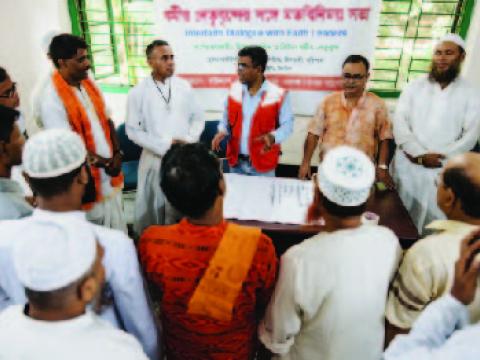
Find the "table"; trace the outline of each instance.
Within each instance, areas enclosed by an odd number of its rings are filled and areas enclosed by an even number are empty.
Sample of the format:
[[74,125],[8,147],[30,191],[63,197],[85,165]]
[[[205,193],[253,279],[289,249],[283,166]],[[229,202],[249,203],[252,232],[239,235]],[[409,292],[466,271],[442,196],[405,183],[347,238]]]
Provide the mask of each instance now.
[[[386,190],[384,191],[374,191],[367,202],[367,210],[375,213],[380,216],[380,220],[379,224],[390,228],[397,236],[400,240],[402,248],[407,249],[419,238],[418,232],[413,222],[395,190]],[[301,225],[294,225],[274,223],[269,223],[257,221],[243,221],[231,219],[232,222],[249,226],[256,226],[262,228],[263,232],[272,238],[279,256],[289,247],[302,241],[322,231],[323,226]]]

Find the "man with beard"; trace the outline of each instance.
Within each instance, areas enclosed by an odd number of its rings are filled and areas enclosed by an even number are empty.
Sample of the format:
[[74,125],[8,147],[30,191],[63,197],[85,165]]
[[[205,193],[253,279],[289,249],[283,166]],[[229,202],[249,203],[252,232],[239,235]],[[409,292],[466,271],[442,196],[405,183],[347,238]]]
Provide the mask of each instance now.
[[391,124],[388,114],[388,110],[384,101],[374,94],[365,90],[369,77],[369,61],[361,55],[349,55],[342,65],[343,90],[333,93],[323,99],[309,125],[304,147],[304,154],[298,175],[301,180],[310,177],[310,162],[316,146],[320,141],[320,157],[322,158],[328,150],[340,145],[348,145],[363,151],[376,165],[376,176],[377,180],[384,183],[388,188],[393,188],[393,182],[388,171],[390,158],[390,150],[389,143],[393,137]]
[[434,51],[431,70],[428,76],[417,79],[406,86],[398,102],[394,122],[394,137],[399,148],[394,159],[394,175],[402,201],[408,210],[419,231],[423,232],[424,226],[435,219],[445,219],[444,215],[437,206],[435,181],[446,159],[471,150],[475,145],[480,133],[480,106],[478,92],[465,80],[459,77],[460,67],[465,57],[465,43],[457,34],[446,34],[437,44]]
[[91,67],[87,52],[87,44],[82,38],[69,34],[60,34],[53,38],[49,47],[49,55],[56,69],[38,94],[40,98],[39,121],[45,129],[60,128],[73,130],[80,135],[84,142],[88,152],[89,164],[95,187],[95,191],[89,192],[92,201],[84,205],[89,220],[97,224],[127,232],[126,222],[123,211],[122,197],[123,177],[121,170],[121,163],[122,155],[116,135],[114,125],[111,119],[101,92],[95,84],[88,76],[88,72]]
[[129,138],[143,149],[139,167],[135,211],[134,231],[139,235],[150,225],[160,225],[173,223],[179,220],[179,215],[165,199],[160,187],[160,170],[162,158],[172,144],[183,142],[197,142],[204,127],[204,114],[195,99],[195,95],[189,82],[174,75],[175,67],[174,53],[168,42],[161,40],[155,40],[146,47],[147,61],[153,72],[132,89],[128,96],[126,131]]
[[265,79],[264,73],[266,69],[268,58],[266,50],[259,46],[248,46],[238,51],[238,73],[239,81],[234,82],[230,88],[225,107],[223,118],[218,127],[218,132],[212,141],[212,149],[218,150],[223,139],[228,135],[227,156],[232,172],[246,175],[269,176],[275,176],[275,169],[278,164],[281,151],[280,144],[288,138],[292,132],[294,119],[288,94],[285,90]]

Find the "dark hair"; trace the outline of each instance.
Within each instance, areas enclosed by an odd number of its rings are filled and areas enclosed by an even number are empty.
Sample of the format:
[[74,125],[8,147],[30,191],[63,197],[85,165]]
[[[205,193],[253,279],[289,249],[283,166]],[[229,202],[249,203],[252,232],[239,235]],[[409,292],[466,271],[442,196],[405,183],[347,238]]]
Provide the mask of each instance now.
[[72,288],[77,286],[77,282],[73,283],[75,284],[70,284],[62,288],[51,291],[37,291],[25,288],[25,294],[28,299],[29,303],[40,309],[45,310],[60,310],[66,308],[66,301],[71,292],[75,290]]
[[199,143],[189,144],[175,145],[167,152],[162,160],[161,173],[161,187],[168,201],[179,211],[189,217],[194,218],[198,218],[205,214],[213,205],[219,193],[219,185],[222,175],[218,159],[204,144]]
[[155,47],[160,46],[170,46],[168,42],[164,40],[159,39],[151,42],[146,48],[146,54],[147,58],[150,57],[151,54]]
[[366,69],[366,71],[368,74],[370,67],[369,61],[363,56],[361,55],[349,55],[345,60],[342,65],[342,69],[347,63],[363,63]]
[[45,310],[60,310],[65,309],[68,305],[69,298],[73,293],[77,291],[78,287],[82,285],[92,274],[92,270],[90,270],[80,278],[65,286],[51,291],[38,291],[27,288],[25,288],[25,294],[28,299],[29,303],[40,309]]
[[366,208],[366,202],[362,204],[355,206],[341,206],[331,201],[324,196],[322,196],[322,204],[325,209],[330,214],[335,216],[344,218],[345,217],[360,216],[365,212]]
[[3,67],[0,67],[0,82],[1,82],[5,81],[8,75],[6,71]]
[[467,215],[476,218],[480,218],[480,185],[473,182],[466,172],[464,168],[454,167],[452,168],[447,168],[443,174],[443,183],[446,187],[451,189],[455,195],[460,201],[463,212]]
[[61,59],[70,59],[74,57],[77,53],[78,49],[87,49],[87,44],[83,38],[70,34],[65,33],[53,37],[53,38],[50,44],[48,53],[54,64],[58,69],[59,65],[58,61]]
[[61,175],[57,177],[47,178],[35,178],[28,176],[28,182],[33,192],[38,195],[44,198],[50,198],[56,195],[62,194],[67,192],[70,188],[73,183],[74,179],[78,176],[84,164],[68,173]]
[[254,66],[259,66],[262,68],[262,72],[264,72],[265,71],[268,60],[268,56],[266,51],[263,47],[257,46],[248,46],[239,50],[238,55],[239,57],[243,56],[247,56],[251,58]]
[[0,105],[0,141],[9,142],[13,129],[15,121],[16,121],[20,113],[16,110],[2,105]]

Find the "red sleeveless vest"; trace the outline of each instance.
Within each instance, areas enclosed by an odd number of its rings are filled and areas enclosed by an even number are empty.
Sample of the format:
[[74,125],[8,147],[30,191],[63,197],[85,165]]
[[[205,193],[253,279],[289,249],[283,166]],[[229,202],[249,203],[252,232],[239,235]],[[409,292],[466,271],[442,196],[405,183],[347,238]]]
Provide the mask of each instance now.
[[[270,150],[266,152],[263,150],[264,145],[263,141],[255,141],[256,138],[271,132],[279,127],[279,116],[281,107],[286,91],[270,82],[269,81],[267,90],[263,95],[259,104],[252,118],[248,144],[250,157],[253,167],[260,172],[266,172],[275,169],[279,161],[280,149],[280,144],[274,144]],[[230,128],[230,138],[227,147],[227,156],[229,164],[232,167],[237,165],[241,139],[243,118],[242,105],[242,83],[236,82],[231,86],[228,98],[228,121]]]

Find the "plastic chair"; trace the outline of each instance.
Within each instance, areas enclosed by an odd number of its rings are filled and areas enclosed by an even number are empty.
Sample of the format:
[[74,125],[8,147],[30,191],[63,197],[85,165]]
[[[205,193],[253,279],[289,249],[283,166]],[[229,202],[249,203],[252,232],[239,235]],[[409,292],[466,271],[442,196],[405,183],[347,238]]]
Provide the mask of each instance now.
[[122,161],[122,170],[124,177],[124,191],[133,190],[137,188],[138,170],[139,161],[142,150],[142,148],[137,145],[133,142],[127,137],[125,128],[125,124],[121,124],[116,131],[120,146],[121,149],[124,154]]

